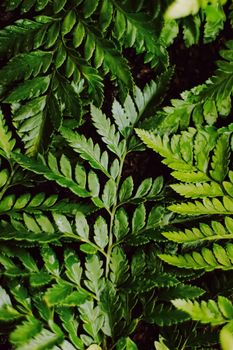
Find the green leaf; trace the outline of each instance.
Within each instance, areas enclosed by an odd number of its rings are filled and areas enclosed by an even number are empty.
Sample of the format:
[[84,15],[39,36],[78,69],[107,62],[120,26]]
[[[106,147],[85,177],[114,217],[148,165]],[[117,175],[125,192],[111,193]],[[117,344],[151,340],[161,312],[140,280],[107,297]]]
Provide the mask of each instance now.
[[10,83],[24,79],[28,79],[32,76],[35,77],[41,72],[46,73],[51,63],[52,58],[52,54],[50,52],[38,51],[34,51],[29,53],[20,54],[11,59],[8,64],[3,67],[0,71],[0,79],[3,86],[7,86]]
[[50,348],[61,341],[62,340],[60,335],[54,333],[48,330],[43,328],[41,332],[39,333],[34,337],[30,339],[27,343],[23,345],[18,347],[17,350],[44,350]]
[[108,171],[108,168],[106,163],[101,156],[100,148],[98,144],[94,145],[92,139],[86,139],[84,135],[81,135],[70,130],[66,128],[62,127],[61,130],[62,135],[76,152],[79,153],[82,158],[88,161],[93,168],[101,170],[103,173],[110,177],[110,175]]
[[12,307],[11,301],[9,296],[4,289],[0,286],[0,321],[11,321],[21,317],[21,314],[16,310]]
[[59,262],[55,253],[49,246],[45,246],[41,248],[41,254],[45,263],[45,266],[49,273],[53,274],[51,275],[55,275],[58,277],[60,273]]
[[73,32],[73,43],[75,48],[78,48],[81,44],[85,35],[85,29],[82,23],[83,22],[79,22],[75,28]]
[[60,232],[64,233],[65,234],[73,234],[72,228],[69,222],[65,216],[61,214],[55,213],[54,212],[53,217],[58,228]]
[[152,185],[152,178],[147,178],[149,179],[144,179],[141,184],[140,184],[134,197],[135,198],[140,198],[146,196],[150,190]]
[[57,94],[62,104],[64,104],[64,108],[62,111],[62,115],[73,117],[74,115],[78,126],[81,122],[82,116],[82,110],[81,101],[78,93],[73,85],[69,83],[69,81],[63,78],[63,80],[60,76],[57,80],[58,87],[57,90]]
[[68,179],[64,176],[57,172],[52,170],[41,161],[39,160],[36,161],[30,158],[18,153],[14,153],[12,156],[16,162],[26,169],[36,173],[42,175],[48,179],[54,181],[56,181],[60,186],[69,188],[70,190],[79,196],[84,197],[82,196],[86,197],[89,196],[88,192],[79,186],[72,180]]
[[142,204],[136,208],[133,215],[132,222],[132,232],[135,233],[139,232],[145,225],[146,214],[146,210],[144,205]]
[[179,284],[173,287],[162,289],[160,289],[159,295],[160,299],[165,300],[170,300],[178,298],[185,298],[189,299],[196,298],[204,294],[206,292],[202,289],[194,286],[188,285],[184,285],[186,284],[179,283]]
[[27,80],[27,81],[21,84],[9,94],[5,100],[5,102],[11,103],[16,102],[17,102],[32,98],[38,97],[46,92],[49,86],[50,82],[50,75],[43,77],[37,77],[31,80]]
[[49,284],[51,282],[52,278],[51,274],[48,273],[43,271],[39,271],[39,274],[38,272],[34,273],[31,273],[29,278],[30,284],[32,287],[36,288]]
[[220,332],[220,342],[223,350],[227,350],[232,348],[233,347],[233,343],[232,326],[232,320],[230,323],[223,327],[221,331]]
[[11,305],[11,301],[9,295],[6,293],[5,289],[3,289],[0,285],[0,308],[1,308],[6,305],[10,305],[9,306]]
[[67,306],[77,306],[81,305],[87,301],[89,299],[90,299],[89,293],[88,293],[84,290],[78,290],[80,291],[75,291],[70,294],[62,301],[62,305]]
[[94,227],[94,239],[96,244],[102,249],[103,249],[107,246],[108,242],[108,228],[107,224],[105,220],[102,216],[98,216],[98,217],[95,222]]
[[79,260],[74,251],[66,249],[64,254],[64,258],[65,262],[66,272],[65,272],[68,278],[73,282],[78,285],[80,285],[81,278],[83,269],[82,268]]
[[118,242],[120,240],[128,234],[129,230],[129,222],[127,214],[124,208],[119,208],[116,212],[115,216],[114,221],[113,231],[115,236]]
[[221,303],[225,303],[232,311],[232,306],[230,301],[226,297],[219,296],[217,302],[213,301],[215,300],[201,301],[201,302],[182,299],[177,299],[172,301],[173,305],[177,308],[189,314],[193,320],[199,321],[202,323],[210,323],[213,325],[219,325],[224,324],[227,320],[227,318],[231,317],[232,313],[226,315],[226,319],[220,308]]
[[16,346],[20,346],[28,342],[28,341],[42,330],[41,324],[38,320],[31,316],[31,318],[29,315],[28,319],[18,326],[16,328],[10,335],[10,342]]
[[218,139],[214,152],[214,154],[212,158],[212,162],[211,164],[212,170],[210,170],[210,174],[211,176],[215,181],[222,182],[226,176],[229,171],[228,165],[229,165],[230,150],[229,147],[229,135],[225,134],[222,134]]
[[79,325],[75,316],[70,308],[61,307],[58,309],[58,313],[61,320],[64,328],[67,332],[69,336],[69,340],[70,338],[72,342],[78,349],[83,349],[83,343],[79,337],[77,336],[78,330],[78,325]]
[[111,22],[113,10],[113,6],[111,2],[108,0],[104,0],[101,7],[100,12],[99,19],[99,23],[101,27],[101,31],[103,31],[104,32],[109,26]]
[[10,156],[10,154],[13,149],[15,144],[15,140],[12,138],[12,134],[8,129],[5,122],[1,109],[0,111],[0,149],[3,150],[7,157],[8,159]]
[[[98,306],[94,308],[93,301],[88,301],[83,304],[79,306],[79,311],[81,315],[81,318],[84,323],[84,329],[88,335],[90,335],[92,339],[94,339],[94,343],[95,342],[99,343],[100,339],[99,332],[102,327],[103,323],[103,319],[102,315]],[[91,341],[93,344],[93,340]]]
[[88,350],[102,350],[102,349],[99,345],[95,344],[90,345],[87,349]]
[[88,240],[89,238],[89,226],[87,221],[83,213],[81,212],[77,212],[75,218],[76,227],[76,231],[78,235],[79,236],[85,240]]
[[126,350],[138,350],[138,348],[136,344],[128,337],[127,336],[126,343]]
[[104,114],[98,109],[93,105],[91,105],[91,113],[93,122],[95,127],[96,127],[97,131],[101,136],[104,143],[106,143],[108,148],[120,158],[122,157],[123,152],[125,152],[125,144],[122,140],[120,143],[120,136],[119,132],[116,131],[115,126],[115,125],[111,123],[110,119],[106,118],[105,114]]
[[116,286],[125,282],[129,276],[128,273],[129,267],[126,255],[123,250],[119,247],[115,247],[112,251],[110,265],[111,270],[110,277],[111,280]]
[[105,185],[104,188],[102,198],[102,200],[106,208],[111,208],[112,206],[116,201],[116,185],[114,181],[115,180],[109,179]]
[[94,256],[97,252],[97,248],[94,246],[88,243],[85,243],[80,245],[80,250],[85,253],[88,254],[93,255],[94,253]]
[[95,200],[94,202],[98,207],[102,207],[103,205],[99,198],[98,197],[100,189],[100,185],[98,177],[95,172],[94,172],[91,170],[88,175],[88,187],[92,195],[94,200]]
[[70,10],[66,15],[64,19],[62,24],[61,31],[63,36],[69,33],[72,29],[76,22],[76,15],[74,10]]
[[207,271],[211,271],[217,269],[229,270],[233,269],[231,257],[233,246],[231,243],[226,243],[225,249],[218,244],[214,244],[212,250],[207,248],[206,247],[202,248],[201,252],[195,251],[190,254],[186,253],[186,254],[177,256],[165,254],[160,254],[159,256],[161,259],[169,264],[174,265],[181,268],[204,269]]
[[87,278],[84,282],[88,289],[94,293],[97,297],[99,299],[101,293],[104,287],[105,282],[103,276],[103,270],[102,265],[103,267],[103,262],[99,259],[98,255],[94,254],[96,255],[90,255],[86,258],[86,262],[85,265],[86,269],[85,274]]
[[203,201],[187,202],[175,204],[169,206],[168,209],[180,214],[193,215],[215,214],[231,215],[232,213],[232,205],[233,201],[230,197],[224,196],[222,201],[216,198],[213,198],[212,200],[208,198],[204,198]]
[[65,300],[67,296],[71,294],[72,290],[72,286],[68,285],[70,284],[62,283],[61,282],[57,284],[54,284],[51,288],[47,289],[46,294],[45,292],[44,298],[46,302],[49,306],[52,306],[63,302],[64,298]]
[[165,345],[164,340],[160,335],[159,337],[159,342],[156,341],[154,344],[155,345],[155,349],[158,350],[169,350],[169,348]]
[[214,182],[209,182],[211,183],[200,183],[192,184],[188,183],[182,184],[177,184],[171,185],[171,188],[178,193],[186,198],[199,198],[212,197],[216,197],[223,196],[224,194],[221,187],[218,183]]
[[119,194],[119,201],[122,202],[126,201],[132,196],[134,185],[132,176],[128,176],[123,182],[120,189]]
[[91,16],[95,11],[98,5],[99,1],[97,0],[84,0],[83,9],[84,17],[87,18]]
[[64,7],[67,1],[68,0],[54,0],[53,5],[53,9],[55,14],[61,11]]
[[201,223],[200,224],[199,228],[186,229],[183,231],[174,231],[162,232],[163,235],[170,240],[179,243],[199,243],[202,241],[207,241],[225,239],[230,239],[233,232],[233,221],[228,215],[225,219],[225,226],[219,222],[215,221],[211,221],[211,226],[207,224]]

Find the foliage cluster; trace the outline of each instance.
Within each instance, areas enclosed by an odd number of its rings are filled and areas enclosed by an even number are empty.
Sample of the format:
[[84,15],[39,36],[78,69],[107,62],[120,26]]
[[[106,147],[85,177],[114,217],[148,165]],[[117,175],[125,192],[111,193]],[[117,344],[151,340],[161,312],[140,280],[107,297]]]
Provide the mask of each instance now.
[[[171,105],[161,108],[173,71],[169,63],[168,48],[178,35],[182,36],[187,47],[200,42],[208,43],[216,39],[224,25],[231,26],[233,17],[230,3],[225,1],[191,1],[185,5],[182,0],[149,2],[142,0],[4,0],[2,5],[5,10],[13,13],[18,19],[0,30],[0,50],[2,61],[0,72],[0,96],[2,107],[0,117],[0,343],[17,350],[140,350],[137,333],[142,324],[149,324],[154,333],[153,347],[157,350],[214,349],[219,340],[214,327],[220,328],[220,342],[223,350],[229,350],[233,343],[233,240],[233,171],[232,166],[233,126],[230,122],[233,72],[233,41],[228,41],[222,49],[215,74],[202,84],[182,93],[180,99],[171,100]],[[125,172],[131,157],[145,151],[147,145],[163,158],[162,162],[171,170],[172,181],[166,183],[161,175],[141,179]],[[156,78],[141,89],[135,85],[126,53],[129,48],[142,57]],[[109,85],[118,92],[112,102],[104,103],[104,88]]]

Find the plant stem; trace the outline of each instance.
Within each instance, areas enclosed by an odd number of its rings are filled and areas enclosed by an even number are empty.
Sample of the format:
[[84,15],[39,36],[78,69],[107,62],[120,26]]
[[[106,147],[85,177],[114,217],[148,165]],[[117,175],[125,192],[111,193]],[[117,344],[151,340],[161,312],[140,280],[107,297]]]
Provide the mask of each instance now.
[[110,214],[110,218],[109,235],[109,241],[107,251],[106,263],[105,272],[105,277],[107,278],[109,273],[109,269],[111,254],[113,246],[113,229],[115,214],[118,206],[117,203],[117,196],[120,182],[122,174],[123,168],[124,163],[127,152],[125,152],[122,156],[120,163],[119,172],[119,173],[116,179],[116,195],[115,202],[113,205],[109,214]]

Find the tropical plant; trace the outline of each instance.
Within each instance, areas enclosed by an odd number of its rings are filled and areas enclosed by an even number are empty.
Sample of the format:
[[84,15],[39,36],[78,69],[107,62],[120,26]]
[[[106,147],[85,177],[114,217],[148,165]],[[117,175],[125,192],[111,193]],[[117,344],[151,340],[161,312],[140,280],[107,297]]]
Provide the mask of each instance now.
[[111,79],[116,80],[121,91],[121,95],[125,98],[128,90],[132,90],[133,81],[128,63],[122,52],[125,48],[135,47],[138,53],[145,53],[145,61],[150,63],[152,67],[166,67],[168,63],[168,57],[165,47],[159,38],[162,19],[162,12],[156,12],[157,4],[150,12],[137,2],[134,6],[127,2],[109,0],[53,1],[20,1],[3,0],[3,6],[9,11],[14,11],[18,8],[23,15],[20,19],[0,30],[0,54],[5,63],[0,70],[0,100],[10,105],[12,109],[12,117],[18,133],[27,148],[27,153],[33,155],[39,151],[46,150],[51,140],[53,133],[59,129],[63,121],[76,126],[80,125],[82,121],[82,116],[90,102],[94,102],[98,106],[102,105],[104,94],[104,76],[108,75]]
[[[184,100],[173,101],[173,106],[165,108],[158,116],[154,132],[137,128],[137,133],[145,144],[163,157],[163,162],[172,170],[171,175],[177,181],[169,186],[179,195],[166,207],[178,217],[177,224],[166,231],[161,232],[163,236],[177,245],[176,254],[159,254],[160,259],[169,264],[182,269],[202,270],[207,274],[211,271],[218,269],[222,270],[222,276],[227,276],[228,271],[233,269],[233,246],[232,242],[233,224],[232,213],[233,215],[232,139],[233,123],[218,128],[216,124],[222,116],[227,116],[231,109],[231,89],[227,88],[227,81],[232,78],[232,71],[226,68],[232,64],[231,56],[226,54],[231,52],[232,42],[227,42],[228,50],[222,51],[222,57],[226,57],[228,61],[218,61],[219,68],[213,78],[211,78],[203,85],[183,94]],[[225,323],[231,320],[231,301],[222,296],[218,298],[218,302],[211,300],[201,302],[184,299],[177,299],[172,302],[178,309],[187,312],[193,320],[216,325]],[[229,349],[232,341],[232,329],[229,323],[221,332],[220,338],[222,342],[223,349]],[[232,296],[232,288],[227,288],[227,281],[222,290],[226,287],[225,295]],[[195,221],[195,225],[185,222],[188,218]],[[147,125],[152,129],[152,123],[147,121]],[[221,109],[225,105],[226,109]],[[193,122],[193,126],[188,126]]]
[[[159,350],[182,350],[215,349],[219,344],[218,334],[213,327],[220,331],[220,340],[223,350],[230,350],[233,342],[232,313],[233,267],[233,171],[232,167],[233,125],[230,121],[232,90],[233,41],[226,42],[215,72],[206,82],[182,93],[180,99],[171,100],[171,105],[158,109],[164,99],[174,68],[169,66],[168,48],[182,31],[186,46],[215,40],[225,24],[232,25],[232,9],[229,1],[215,0],[169,1],[119,0],[4,0],[0,6],[16,19],[0,30],[0,49],[2,66],[0,70],[0,165],[0,347],[18,350],[141,350],[140,327],[151,327],[154,338],[145,346]],[[147,145],[163,158],[162,162],[171,170],[171,176],[148,177],[129,168],[132,159],[140,158]],[[156,78],[141,89],[134,83],[129,60],[130,52],[141,58]],[[108,86],[115,90],[109,100]]]
[[[140,321],[144,320],[160,325],[169,325],[181,322],[187,318],[186,314],[170,307],[168,301],[173,297],[181,297],[188,294],[191,298],[202,295],[204,291],[197,287],[185,286],[185,276],[181,279],[177,276],[168,272],[160,262],[158,256],[162,248],[155,242],[163,240],[160,231],[173,221],[161,201],[165,198],[162,177],[144,179],[137,187],[132,176],[124,177],[123,169],[126,157],[131,153],[141,149],[141,144],[132,131],[141,118],[145,118],[149,110],[149,104],[158,99],[160,92],[160,83],[165,80],[163,75],[157,81],[147,85],[143,91],[136,87],[134,100],[128,95],[123,106],[115,99],[112,108],[112,120],[92,104],[91,111],[92,122],[97,134],[101,138],[102,146],[81,134],[66,127],[61,127],[61,135],[69,146],[60,156],[52,153],[33,159],[14,149],[14,142],[6,127],[1,129],[4,137],[1,147],[2,156],[8,159],[14,175],[7,176],[5,170],[0,206],[2,215],[0,240],[1,244],[0,262],[4,287],[1,291],[0,321],[4,322],[9,321],[17,324],[10,335],[10,341],[16,349],[83,349],[87,346],[99,345],[103,350],[113,347],[130,349],[133,343],[129,337]],[[13,179],[28,175],[33,180],[32,172],[37,182],[45,178],[72,192],[75,196],[73,203],[65,199],[60,200],[52,194],[48,198],[42,192],[31,195],[24,193],[18,197],[4,192],[16,184]],[[78,155],[76,164],[68,155],[71,151]],[[75,198],[86,199],[86,202],[79,201]]]
[[[226,17],[223,7],[223,1],[204,1],[197,6],[197,10],[201,7],[201,13],[176,21],[172,17],[180,17],[179,10],[176,3],[172,5],[176,12],[170,7],[166,11],[168,19],[163,20],[163,11],[170,2],[158,1],[154,4],[143,1],[92,0],[68,1],[4,0],[2,6],[9,12],[20,10],[22,17],[0,30],[0,53],[4,63],[0,71],[0,97],[1,101],[10,105],[12,110],[12,116],[18,134],[27,148],[27,153],[32,155],[47,149],[52,139],[54,131],[58,131],[63,122],[75,126],[79,126],[90,102],[95,103],[98,107],[102,104],[104,96],[104,76],[109,76],[118,86],[123,102],[128,91],[133,89],[133,80],[124,50],[133,47],[138,54],[144,54],[144,61],[153,68],[161,71],[168,66],[169,62],[166,47],[170,45],[178,34],[179,26],[183,26],[184,40],[188,46],[199,42],[201,22],[205,23],[204,36],[206,43],[216,38],[223,26]],[[193,12],[187,8],[186,15]]]

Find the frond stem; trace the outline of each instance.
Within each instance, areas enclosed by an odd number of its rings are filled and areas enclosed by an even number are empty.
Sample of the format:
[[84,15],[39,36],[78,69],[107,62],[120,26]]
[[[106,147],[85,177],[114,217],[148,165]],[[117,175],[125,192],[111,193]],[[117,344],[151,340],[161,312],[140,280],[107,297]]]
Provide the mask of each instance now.
[[[118,206],[117,203],[117,196],[114,204],[109,214],[110,214],[110,218],[109,235],[109,242],[107,250],[106,264],[105,273],[105,277],[107,278],[109,273],[109,269],[111,254],[113,246],[113,229],[115,214]],[[119,186],[122,174],[125,158],[127,154],[127,150],[123,155],[121,159],[120,164],[119,173],[116,180],[116,195],[118,192]]]

